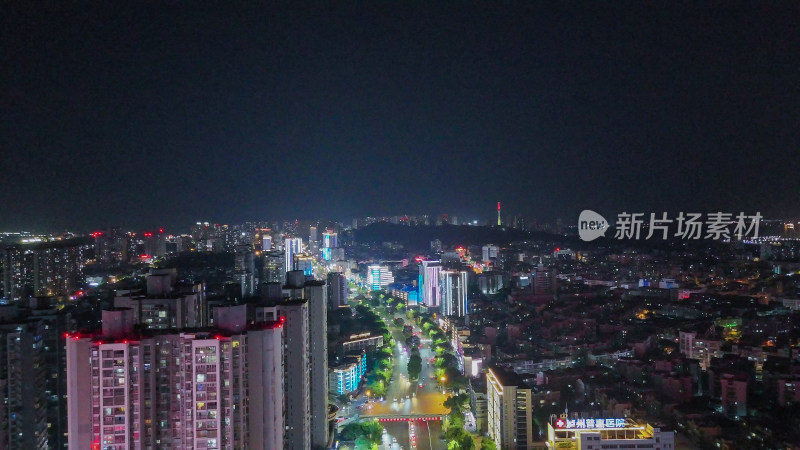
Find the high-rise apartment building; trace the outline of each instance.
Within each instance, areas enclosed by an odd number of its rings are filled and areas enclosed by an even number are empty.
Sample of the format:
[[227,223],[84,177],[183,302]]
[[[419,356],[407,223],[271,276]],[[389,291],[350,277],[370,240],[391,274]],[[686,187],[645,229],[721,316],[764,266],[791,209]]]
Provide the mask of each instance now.
[[327,338],[327,289],[325,281],[310,281],[305,283],[304,296],[308,301],[310,352],[310,381],[311,445],[313,449],[325,449],[328,441],[328,424],[327,420],[328,410],[328,361]]
[[541,264],[539,264],[532,274],[533,282],[533,290],[535,295],[552,294],[554,291],[554,284],[556,279],[556,275],[553,269],[546,268]]
[[309,311],[308,301],[304,299],[293,299],[283,301],[277,305],[270,307],[257,307],[255,312],[256,322],[263,320],[282,320],[286,323],[283,332],[285,351],[284,366],[285,388],[285,421],[286,431],[284,448],[289,449],[307,450],[311,448],[311,411],[310,346]]
[[486,376],[487,384],[487,424],[489,437],[494,440],[500,450],[532,449],[534,444],[532,408],[532,391],[516,373],[497,367],[492,367],[487,370]]
[[3,265],[3,297],[9,300],[15,300],[37,296],[72,296],[82,285],[84,268],[91,254],[93,245],[90,238],[77,238],[63,241],[26,244],[9,246],[2,250]]
[[0,424],[0,448],[39,449],[66,449],[66,365],[64,333],[73,328],[70,314],[64,310],[50,307],[48,299],[35,298],[23,304],[0,306],[0,368]]
[[330,272],[327,276],[328,300],[328,309],[336,309],[340,307],[347,306],[347,281],[344,274],[340,272]]
[[190,284],[181,284],[177,282],[177,272],[173,269],[153,269],[147,277],[147,293],[126,291],[114,298],[114,306],[118,308],[128,308],[132,310],[135,323],[145,326],[149,329],[176,329],[204,327],[208,325],[208,307],[204,288],[202,283]]
[[0,364],[3,368],[0,378],[0,431],[0,448],[45,450],[51,447],[48,439],[47,380],[49,373],[57,368],[48,367],[43,338],[45,331],[45,324],[39,320],[28,323],[5,323],[0,325]]
[[255,322],[281,320],[285,321],[284,338],[286,347],[285,358],[286,402],[286,448],[296,449],[325,448],[328,440],[328,401],[327,308],[327,287],[324,281],[302,281],[292,275],[298,275],[298,271],[288,273],[284,291],[291,296],[268,306],[256,306],[254,314]]
[[239,332],[221,330],[151,333],[145,335],[134,332],[132,310],[115,309],[103,312],[103,331],[95,335],[75,334],[67,337],[67,372],[69,448],[118,450],[203,448],[208,449],[275,449],[284,447],[283,346],[281,321],[262,323]]

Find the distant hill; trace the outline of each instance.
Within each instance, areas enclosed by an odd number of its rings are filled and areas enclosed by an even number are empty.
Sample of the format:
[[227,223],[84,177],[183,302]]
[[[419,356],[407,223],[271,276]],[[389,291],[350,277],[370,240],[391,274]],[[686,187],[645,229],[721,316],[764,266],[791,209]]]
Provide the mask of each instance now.
[[410,226],[398,225],[385,222],[381,222],[354,230],[354,238],[356,242],[365,243],[398,242],[414,246],[427,247],[432,240],[439,239],[445,246],[462,245],[477,245],[489,243],[503,245],[516,241],[534,240],[541,241],[557,241],[559,236],[543,232],[528,232],[516,229],[480,226],[459,226],[453,225],[431,226]]

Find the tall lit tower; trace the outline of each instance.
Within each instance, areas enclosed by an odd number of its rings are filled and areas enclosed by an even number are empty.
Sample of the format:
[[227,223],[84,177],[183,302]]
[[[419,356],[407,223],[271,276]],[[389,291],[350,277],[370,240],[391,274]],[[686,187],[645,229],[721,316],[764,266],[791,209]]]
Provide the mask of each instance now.
[[303,244],[301,238],[286,238],[284,242],[285,270],[287,272],[294,270],[294,256],[303,251]]
[[500,226],[502,225],[501,220],[501,204],[499,201],[497,204],[497,225]]

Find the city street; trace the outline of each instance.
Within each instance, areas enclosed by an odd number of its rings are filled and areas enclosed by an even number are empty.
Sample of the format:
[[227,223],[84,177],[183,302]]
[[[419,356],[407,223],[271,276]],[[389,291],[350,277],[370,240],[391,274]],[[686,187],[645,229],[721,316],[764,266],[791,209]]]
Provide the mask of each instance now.
[[[381,422],[386,430],[382,438],[381,449],[411,449],[410,431],[414,434],[415,449],[445,449],[446,445],[442,438],[442,423],[438,420],[418,420],[425,417],[437,418],[450,412],[442,403],[449,397],[442,390],[435,378],[434,354],[430,347],[430,341],[423,340],[420,355],[422,362],[422,369],[418,380],[409,380],[407,366],[411,351],[406,346],[402,328],[395,325],[392,320],[395,316],[407,320],[403,313],[383,317],[395,341],[393,352],[393,375],[388,387],[386,396],[382,400],[373,398],[367,399],[363,397],[356,400],[347,408],[341,412],[341,416],[349,418],[341,426],[353,420],[375,418],[419,418],[413,421]],[[414,332],[420,333],[420,329],[414,325]]]
[[[442,415],[450,411],[442,405],[447,397],[442,391],[435,379],[435,365],[430,361],[434,356],[428,342],[424,342],[420,354],[422,361],[422,369],[418,380],[412,381],[408,379],[407,365],[410,354],[405,347],[405,339],[400,328],[387,319],[387,324],[394,338],[395,342],[393,357],[393,376],[387,389],[387,393],[383,401],[371,400],[368,407],[361,412],[362,417],[370,416],[411,415]],[[415,327],[415,332],[420,330]]]

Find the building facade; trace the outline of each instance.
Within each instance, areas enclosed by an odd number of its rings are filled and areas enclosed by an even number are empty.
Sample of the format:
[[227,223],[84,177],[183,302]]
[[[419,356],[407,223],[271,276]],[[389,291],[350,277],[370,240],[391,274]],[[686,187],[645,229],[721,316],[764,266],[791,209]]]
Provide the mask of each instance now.
[[581,417],[569,417],[564,415],[548,423],[548,438],[546,442],[547,449],[581,450],[618,449],[639,449],[674,450],[674,432],[661,430],[645,423],[639,423],[629,418]]
[[362,379],[367,370],[367,359],[366,354],[362,352],[361,354],[347,358],[344,364],[331,368],[329,378],[329,385],[331,392],[337,395],[344,395],[357,390]]
[[441,270],[440,276],[442,314],[448,316],[465,317],[468,313],[468,275],[466,271],[462,270]]
[[420,267],[420,282],[419,284],[421,292],[420,298],[423,304],[431,308],[438,307],[441,305],[440,272],[443,269],[438,261],[422,261]]
[[487,369],[486,379],[487,383],[487,426],[489,437],[495,441],[497,448],[503,450],[532,449],[534,445],[532,407],[532,391],[516,373],[497,367]]
[[104,311],[102,333],[94,335],[76,334],[67,336],[68,448],[117,450],[130,449],[180,449],[184,448],[229,449],[241,448],[262,449],[284,448],[284,402],[282,321],[263,323],[239,333],[216,330],[197,332],[157,333],[142,335],[134,332],[132,314],[127,308]]

